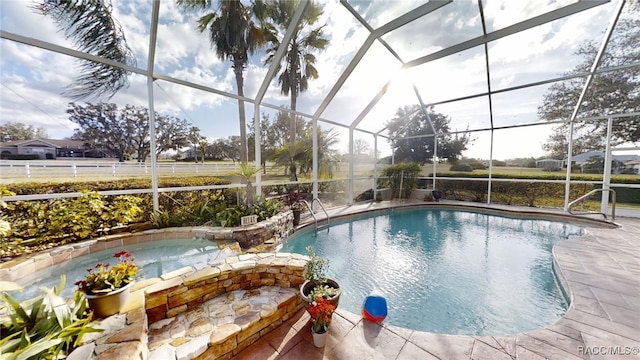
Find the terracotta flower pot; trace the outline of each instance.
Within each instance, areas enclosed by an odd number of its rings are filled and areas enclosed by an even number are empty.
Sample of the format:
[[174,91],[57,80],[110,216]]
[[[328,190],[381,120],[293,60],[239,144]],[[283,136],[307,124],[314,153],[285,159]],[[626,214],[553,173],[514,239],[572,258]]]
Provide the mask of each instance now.
[[125,304],[128,298],[130,291],[130,289],[133,283],[130,283],[123,287],[107,293],[91,295],[87,294],[85,295],[89,305],[89,308],[93,310],[94,317],[103,318],[110,316],[119,312]]

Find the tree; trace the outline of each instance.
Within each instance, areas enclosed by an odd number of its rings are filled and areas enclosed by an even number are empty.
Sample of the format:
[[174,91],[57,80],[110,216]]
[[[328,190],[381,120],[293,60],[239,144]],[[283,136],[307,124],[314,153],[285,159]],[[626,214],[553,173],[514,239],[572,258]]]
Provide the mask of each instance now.
[[156,159],[163,151],[173,150],[177,151],[181,148],[185,147],[189,145],[189,136],[190,128],[189,124],[185,119],[181,119],[173,116],[156,116],[157,121],[156,136]]
[[452,162],[456,161],[461,155],[462,151],[466,150],[468,144],[472,141],[468,133],[451,135],[449,125],[451,119],[447,116],[433,111],[433,105],[424,111],[419,111],[420,105],[402,107],[397,109],[395,117],[387,123],[390,134],[390,142],[396,157],[396,162],[411,161],[423,164],[431,161],[434,155],[434,143],[433,136],[415,137],[422,135],[434,135],[433,131],[430,126],[425,111],[429,113],[429,116],[438,135],[438,149],[437,154],[439,158],[445,158]]
[[137,154],[137,161],[141,163],[145,161],[150,152],[149,118],[149,112],[147,108],[130,105],[126,105],[122,111],[125,115],[123,120],[126,131],[129,135],[130,145],[129,151]]
[[[323,37],[323,26],[312,28],[323,13],[322,7],[316,5],[312,2],[309,2],[301,19],[295,29],[288,45],[286,54],[278,66],[278,71],[283,70],[278,77],[278,82],[281,87],[281,93],[291,96],[290,110],[296,111],[297,98],[300,92],[308,90],[308,80],[317,79],[319,75],[315,67],[316,59],[313,51],[322,50],[328,45],[328,39]],[[268,16],[271,22],[265,26],[273,30],[267,33],[267,38],[270,44],[267,49],[267,57],[264,64],[270,64],[274,59],[275,54],[287,30],[295,11],[300,4],[300,0],[279,0],[268,6]],[[289,148],[295,148],[296,134],[296,116],[291,116],[289,143]],[[292,179],[296,179],[296,165],[293,161],[289,166]]]
[[[278,166],[288,166],[294,162],[300,170],[300,174],[309,175],[312,170],[313,161],[312,142],[312,130],[309,123],[298,117],[302,122],[298,138],[295,144],[293,152],[291,151],[288,143],[286,143],[275,151],[273,159]],[[325,131],[318,127],[317,135],[318,147],[318,174],[319,178],[331,178],[339,163],[338,152],[332,147],[338,143],[338,134],[333,131]]]
[[[126,65],[135,66],[136,62],[133,53],[127,44],[124,34],[120,25],[112,15],[112,6],[110,0],[95,1],[75,0],[45,0],[32,7],[35,11],[43,15],[51,17],[65,33],[66,38],[72,38],[78,50],[118,62]],[[68,85],[64,95],[74,100],[98,98],[104,94],[110,99],[118,90],[130,86],[127,77],[128,73],[123,69],[100,63],[87,60],[80,60],[79,74],[72,84]]]
[[238,136],[231,136],[227,138],[220,138],[213,141],[208,147],[207,153],[212,157],[216,159],[223,160],[232,160],[234,163],[239,160],[239,146],[240,140]]
[[122,116],[118,111],[116,103],[102,103],[90,104],[88,103],[84,106],[73,103],[70,103],[67,112],[71,121],[77,124],[80,128],[76,129],[72,139],[77,140],[84,141],[85,145],[93,149],[110,151],[114,152],[120,161],[124,161],[124,154],[130,147],[130,134],[127,133],[124,119],[127,116]]
[[[147,108],[128,105],[120,111],[114,103],[104,103],[79,105],[71,102],[67,111],[70,120],[79,126],[73,134],[72,139],[83,141],[88,148],[115,153],[120,161],[124,161],[124,154],[130,152],[137,152],[139,161],[144,161],[150,151],[149,130],[149,112]],[[189,125],[186,120],[170,116],[161,116],[156,113],[157,123],[156,141],[157,145],[156,157],[163,151],[172,149],[177,150],[188,145],[188,137]]]
[[[619,114],[640,112],[640,67],[636,66],[629,68],[597,74],[594,78],[581,105],[580,117],[605,117],[609,114]],[[619,21],[602,58],[600,69],[628,64],[640,61],[640,19],[636,18],[626,18]],[[538,114],[543,120],[569,120],[584,85],[584,78],[574,78],[554,84],[550,87],[538,109]],[[607,121],[576,121],[574,125],[574,154],[590,150],[604,150],[607,127]],[[640,140],[640,115],[621,118],[613,123],[612,141],[615,145],[627,142],[636,142]],[[569,123],[567,122],[555,127],[544,148],[554,158],[566,158],[569,130]],[[587,41],[574,53],[584,59],[568,75],[584,73],[590,70],[597,53],[598,45],[592,41]],[[640,8],[640,2],[630,2],[626,11],[637,12]]]
[[[211,44],[220,60],[231,60],[236,80],[237,92],[239,96],[244,97],[244,80],[243,73],[247,64],[249,54],[253,54],[264,42],[264,36],[262,31],[253,20],[254,10],[258,11],[261,7],[261,3],[248,6],[237,0],[220,0],[217,11],[208,13],[198,19],[198,31],[203,32],[208,30]],[[238,105],[240,128],[240,160],[244,162],[248,161],[248,152],[246,128],[246,117],[243,99],[238,99]],[[212,0],[176,0],[177,5],[190,10],[205,10],[211,6]]]
[[37,128],[32,125],[26,125],[22,123],[14,122],[8,122],[4,124],[0,124],[0,142],[4,142],[21,140],[44,139],[48,138],[47,130],[43,127],[37,127]]
[[365,140],[361,139],[355,139],[354,142],[353,147],[353,151],[354,155],[359,155],[368,153],[370,149],[369,145]]
[[[205,138],[200,134],[200,130],[197,126],[193,126],[189,129],[188,134],[188,140],[193,147],[194,159],[197,164],[198,161],[198,146],[202,143]],[[204,154],[202,159],[204,163]]]

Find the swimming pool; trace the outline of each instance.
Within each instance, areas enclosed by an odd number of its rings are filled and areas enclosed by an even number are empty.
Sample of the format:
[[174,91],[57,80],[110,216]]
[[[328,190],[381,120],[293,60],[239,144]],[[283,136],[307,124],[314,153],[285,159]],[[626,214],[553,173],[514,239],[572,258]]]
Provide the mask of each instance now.
[[513,334],[547,326],[560,318],[566,311],[568,304],[557,282],[553,271],[551,250],[555,242],[585,233],[582,226],[564,222],[513,218],[467,211],[459,211],[429,208],[411,208],[390,210],[334,221],[329,230],[320,230],[316,238],[313,230],[296,234],[285,243],[279,251],[306,254],[305,246],[314,245],[318,254],[330,260],[329,276],[339,282],[343,291],[339,307],[360,315],[363,299],[374,289],[381,291],[388,300],[389,314],[385,322],[409,329],[449,334],[482,335]]
[[59,284],[61,274],[66,274],[66,286],[62,293],[63,297],[72,298],[76,288],[73,283],[82,279],[87,275],[86,269],[98,263],[104,263],[115,264],[118,260],[113,257],[118,250],[127,249],[134,257],[139,270],[136,276],[136,281],[155,277],[186,266],[192,266],[196,269],[200,269],[209,263],[217,260],[221,260],[229,256],[238,254],[226,248],[221,251],[217,244],[209,240],[200,238],[188,239],[157,240],[123,246],[105,250],[73,259],[36,272],[17,282],[24,287],[24,292],[12,292],[12,296],[19,300],[29,299],[41,294],[38,286],[45,286],[50,288]]

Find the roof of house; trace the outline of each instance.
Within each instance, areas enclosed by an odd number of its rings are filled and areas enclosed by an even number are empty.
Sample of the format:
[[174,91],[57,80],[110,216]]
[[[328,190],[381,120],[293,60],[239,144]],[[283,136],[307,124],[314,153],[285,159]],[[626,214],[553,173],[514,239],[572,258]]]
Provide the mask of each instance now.
[[[604,158],[605,154],[601,151],[589,151],[584,153],[576,155],[572,157],[572,161],[578,163],[583,163],[587,161],[592,157],[600,157]],[[636,155],[612,155],[613,159],[624,163],[625,162],[638,159],[640,158],[640,156]]]
[[39,142],[47,144],[57,148],[84,148],[84,141],[69,140],[49,139],[31,139],[29,140],[18,140],[0,143],[0,147],[18,147],[19,145],[26,146],[34,142]]

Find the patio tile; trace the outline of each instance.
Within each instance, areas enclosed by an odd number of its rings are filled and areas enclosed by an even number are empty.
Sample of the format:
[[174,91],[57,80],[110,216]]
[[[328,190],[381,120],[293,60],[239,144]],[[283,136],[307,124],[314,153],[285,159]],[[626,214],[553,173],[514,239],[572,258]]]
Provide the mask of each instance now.
[[474,343],[471,355],[471,360],[510,360],[513,358],[505,352],[488,345],[486,343],[476,340]]
[[468,336],[452,335],[419,332],[415,331],[408,340],[419,347],[440,358],[447,359],[468,358],[470,357],[474,341],[474,338]]
[[[521,346],[517,346],[516,349],[516,359],[519,360],[549,360],[549,358],[538,354]],[[560,360],[562,359],[557,359]]]
[[[320,360],[329,359],[328,357],[325,357],[325,350],[322,348],[317,348],[311,343],[306,341],[302,341],[297,344],[291,349],[287,352],[283,354],[276,359],[283,360],[298,360],[302,359],[307,360]],[[333,357],[331,359],[341,359]]]
[[631,309],[628,302],[627,302],[621,293],[616,292],[598,288],[593,288],[592,291],[595,296],[600,302],[607,303]]
[[612,321],[590,314],[576,310],[570,311],[565,315],[565,319],[571,320],[588,326],[586,328],[595,328],[607,331],[618,335],[623,336],[640,341],[640,333],[637,323],[634,327]]
[[627,325],[631,327],[636,327],[640,326],[640,312],[624,308],[611,304],[603,303],[602,306],[606,312],[613,321],[618,323]]
[[299,332],[295,329],[288,325],[284,324],[265,335],[262,339],[266,341],[269,345],[280,353],[285,353],[304,339]]
[[516,336],[514,335],[503,335],[501,336],[495,336],[493,337],[495,341],[499,344],[502,349],[513,358],[517,357],[516,356]]
[[577,355],[577,346],[571,353],[557,347],[555,343],[551,344],[536,338],[523,334],[516,335],[516,344],[518,348],[524,348],[541,355],[546,358],[553,359],[571,360],[584,359],[588,359],[588,357]]
[[437,357],[429,353],[421,348],[410,342],[407,342],[401,350],[396,360],[442,360]]
[[572,305],[575,309],[601,317],[605,318],[609,318],[609,317],[598,301],[598,300],[592,297],[586,297],[578,295],[574,295],[574,301]]
[[344,337],[344,341],[336,345],[329,353],[331,359],[357,359],[361,358],[368,359],[395,359],[407,341],[394,333],[377,324],[369,322],[360,322]]
[[526,333],[526,335],[535,339],[539,340],[556,348],[564,351],[575,356],[582,357],[577,351],[580,346],[584,346],[584,343],[582,339],[574,339],[563,334],[558,333],[547,329],[541,329]]
[[280,354],[267,342],[264,337],[253,344],[236,355],[233,359],[236,360],[248,360],[257,359],[272,360],[277,358]]

